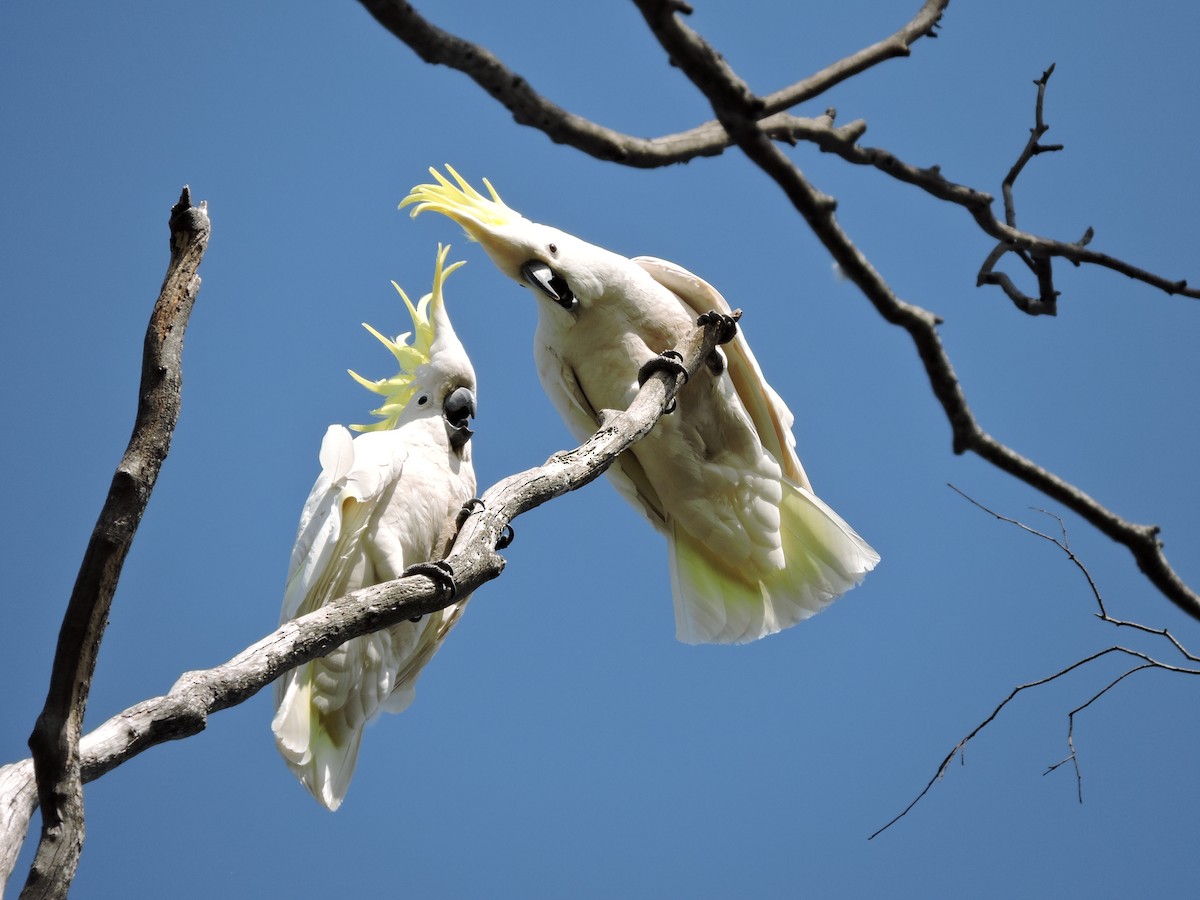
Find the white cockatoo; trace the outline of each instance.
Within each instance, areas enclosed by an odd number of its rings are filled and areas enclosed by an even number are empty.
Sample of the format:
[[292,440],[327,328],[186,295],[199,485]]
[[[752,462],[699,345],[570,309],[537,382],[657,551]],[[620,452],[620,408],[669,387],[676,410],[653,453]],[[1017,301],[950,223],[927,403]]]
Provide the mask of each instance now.
[[[861,581],[880,559],[877,553],[814,492],[796,454],[791,412],[765,379],[742,333],[738,333],[679,392],[676,411],[663,417],[652,432],[620,457],[608,473],[617,488],[667,539],[678,639],[688,643],[734,643],[755,640],[806,619]],[[732,314],[729,305],[711,285],[675,264],[651,257],[626,258],[557,229],[534,223],[507,206],[485,178],[490,197],[483,196],[447,165],[454,182],[430,168],[436,183],[419,185],[400,203],[415,215],[430,209],[450,217],[480,244],[502,273],[531,289],[539,304],[534,359],[544,389],[576,438],[589,438],[611,411],[625,409],[637,392],[643,367],[680,342],[705,312]]]
[[[303,508],[289,571],[280,621],[304,615],[353,590],[400,577],[406,570],[444,554],[457,515],[476,490],[467,423],[476,409],[476,380],[472,365],[447,316],[443,296],[444,280],[463,263],[444,266],[449,247],[439,247],[431,293],[414,305],[393,281],[413,320],[413,331],[391,340],[364,324],[394,355],[401,368],[396,376],[374,382],[350,372],[357,381],[387,399],[373,414],[383,419],[368,426],[351,426],[362,433],[353,440],[344,426],[329,426],[320,449],[321,472]],[[466,597],[438,612],[348,641],[328,654],[287,672],[276,682],[276,712],[272,724],[278,750],[303,784],[331,811],[340,806],[353,773],[364,726],[381,711],[401,712],[412,703],[418,675],[463,613]]]

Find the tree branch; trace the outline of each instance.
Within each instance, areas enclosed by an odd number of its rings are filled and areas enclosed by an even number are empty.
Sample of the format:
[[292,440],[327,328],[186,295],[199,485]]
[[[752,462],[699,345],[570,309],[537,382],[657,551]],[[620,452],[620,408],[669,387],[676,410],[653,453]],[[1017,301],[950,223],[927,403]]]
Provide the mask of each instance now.
[[[1131,675],[1145,669],[1156,669],[1187,675],[1200,675],[1200,668],[1191,668],[1164,663],[1140,651],[1120,646],[1111,646],[1074,662],[1049,676],[1015,687],[1006,698],[944,757],[934,775],[912,801],[896,816],[868,837],[873,839],[907,815],[945,774],[954,758],[961,755],[966,745],[997,717],[1001,711],[1023,691],[1050,683],[1100,658],[1116,653],[1133,657],[1141,662],[1127,670],[1068,713],[1067,741],[1069,752],[1067,757],[1049,766],[1044,774],[1049,774],[1068,762],[1072,762],[1076,777],[1077,797],[1082,804],[1082,780],[1074,738],[1075,717]],[[1200,658],[1187,651],[1181,643],[1165,629],[1155,629],[1109,617],[1097,586],[1089,571],[1069,547],[1065,526],[1061,518],[1044,510],[1038,510],[1058,521],[1062,537],[1056,538],[1012,518],[1000,514],[980,503],[952,484],[948,486],[978,508],[1000,521],[1013,525],[1034,536],[1054,544],[1065,554],[1084,576],[1100,611],[1097,618],[1119,627],[1130,627],[1147,634],[1163,637],[1190,662],[1200,662]]]
[[771,113],[790,108],[819,95],[841,82],[889,59],[909,56],[911,45],[922,37],[937,38],[936,30],[950,0],[927,0],[914,18],[893,35],[859,51],[786,88],[764,97],[765,109]]
[[[353,592],[305,616],[286,623],[223,664],[210,669],[184,673],[166,695],[143,701],[106,721],[80,741],[78,770],[82,781],[91,781],[154,745],[194,735],[206,727],[209,714],[242,703],[287,670],[324,655],[351,638],[444,608],[455,601],[427,576],[415,575]],[[483,494],[481,508],[466,518],[446,559],[454,573],[460,599],[500,574],[505,564],[495,549],[516,516],[597,479],[625,449],[647,434],[672,402],[683,376],[662,370],[648,378],[627,410],[612,417],[583,446],[553,455],[545,464],[505,478]],[[33,766],[28,759],[0,768],[0,888],[12,868],[34,806]],[[719,322],[706,322],[676,347],[688,374],[694,377],[715,346],[731,337]]]
[[[987,257],[977,278],[977,286],[988,284],[999,285],[1019,309],[1031,315],[1056,315],[1056,304],[1059,293],[1053,286],[1051,258],[1039,253],[1028,253],[1001,242]],[[1002,191],[1005,213],[1005,223],[1011,228],[1016,228],[1016,218],[1013,187],[1024,167],[1035,155],[1063,150],[1063,145],[1041,145],[1040,140],[1049,127],[1044,122],[1043,113],[1045,88],[1055,67],[1053,63],[1034,83],[1037,87],[1035,107],[1035,125],[1020,155],[1002,182]],[[1037,298],[1029,296],[1019,290],[1006,274],[993,272],[994,265],[1009,251],[1016,253],[1021,260],[1035,275],[1039,290]],[[1090,238],[1090,231],[1081,245],[1086,244]]]
[[856,141],[866,129],[864,124],[856,133],[833,129],[817,120],[809,128],[793,130],[797,137],[817,144],[821,150],[832,153],[853,164],[873,167],[895,179],[919,188],[937,199],[963,207],[986,234],[998,240],[1006,251],[1022,250],[1034,256],[1064,258],[1076,265],[1088,264],[1103,267],[1172,295],[1200,298],[1200,289],[1189,287],[1187,280],[1169,279],[1107,254],[1087,249],[1094,233],[1090,228],[1078,242],[1066,242],[1025,232],[997,218],[992,208],[994,199],[990,194],[944,178],[939,166],[919,167],[903,161],[886,149],[860,146]]
[[[720,154],[733,143],[719,122],[708,121],[686,131],[649,139],[629,135],[600,125],[568,111],[542,96],[522,77],[485,48],[436,27],[403,0],[359,0],[376,21],[411,48],[425,63],[448,66],[467,75],[511,112],[516,123],[540,130],[556,143],[567,144],[595,158],[637,168],[655,168]],[[806,137],[814,120],[775,114],[818,95],[847,78],[891,58],[908,55],[908,45],[923,36],[935,36],[933,29],[950,0],[927,0],[915,19],[895,34],[767,97],[760,127],[774,138],[793,143]]]
[[[1189,287],[1186,279],[1171,280],[1107,254],[1085,249],[1092,236],[1091,228],[1080,242],[1065,242],[1028,233],[996,218],[991,194],[944,179],[938,165],[922,168],[906,163],[887,150],[857,145],[867,126],[861,119],[841,128],[832,127],[832,110],[819,118],[791,117],[782,111],[813,98],[846,79],[891,58],[908,56],[913,42],[922,37],[936,37],[936,29],[949,0],[927,0],[915,17],[895,34],[853,54],[792,85],[760,98],[745,90],[749,102],[743,113],[756,121],[764,136],[791,144],[804,140],[853,164],[871,166],[892,177],[921,189],[938,199],[964,207],[985,233],[1001,243],[981,268],[977,284],[998,284],[1020,309],[1033,314],[1046,312],[1045,304],[1023,294],[1006,274],[990,270],[1005,252],[1024,252],[1027,266],[1041,265],[1034,260],[1062,257],[1076,265],[1087,264],[1103,267],[1172,295],[1200,298],[1200,289]],[[447,66],[465,73],[509,110],[517,123],[540,130],[556,143],[564,143],[598,159],[636,168],[653,168],[720,154],[734,142],[719,118],[689,130],[652,139],[640,138],[614,131],[561,108],[533,90],[526,80],[486,49],[432,25],[403,0],[359,0],[372,16],[427,63]],[[654,15],[691,11],[676,0],[637,5]],[[1047,291],[1045,274],[1035,270],[1042,291]],[[721,61],[727,76],[740,81]],[[710,64],[721,58],[713,51]]]
[[83,559],[60,630],[47,698],[29,742],[36,771],[42,818],[41,841],[21,898],[65,898],[76,869],[84,835],[83,807],[78,744],[92,675],[121,569],[167,452],[179,412],[182,380],[181,361],[184,333],[200,283],[197,270],[209,240],[210,226],[205,203],[193,208],[186,185],[170,216],[171,260],[145,336],[139,403],[133,433],[116,473]]
[[[896,816],[869,836],[868,840],[873,839],[905,817],[945,774],[953,760],[961,754],[966,745],[997,717],[1002,710],[1022,692],[1054,681],[1087,664],[1113,653],[1123,654],[1142,660],[1143,663],[1126,672],[1071,713],[1071,722],[1073,727],[1073,716],[1105,693],[1130,674],[1143,669],[1154,668],[1190,675],[1200,675],[1200,669],[1192,669],[1165,664],[1139,651],[1121,646],[1111,646],[1085,657],[1046,677],[1017,686],[993,709],[991,713],[960,741],[955,746],[942,761],[934,775],[912,801]],[[1071,756],[1047,770],[1051,771],[1074,756],[1074,748],[1072,743]]]
[[692,82],[705,93],[722,123],[751,161],[776,182],[849,279],[854,282],[886,321],[904,328],[916,346],[932,388],[952,428],[954,453],[972,452],[1072,509],[1111,539],[1129,548],[1143,574],[1168,598],[1191,617],[1200,620],[1200,596],[1183,582],[1168,562],[1157,537],[1160,528],[1128,522],[1097,502],[1094,498],[993,438],[975,420],[936,328],[940,320],[929,311],[902,301],[844,232],[835,217],[836,201],[816,189],[754,122],[759,103],[711,46],[677,18],[668,0],[634,0],[665,50]]

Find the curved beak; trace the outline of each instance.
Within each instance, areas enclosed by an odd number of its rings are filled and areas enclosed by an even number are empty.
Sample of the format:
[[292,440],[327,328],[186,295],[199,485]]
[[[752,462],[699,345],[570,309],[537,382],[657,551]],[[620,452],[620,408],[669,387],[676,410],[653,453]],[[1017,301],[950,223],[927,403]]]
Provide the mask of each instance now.
[[545,263],[535,259],[527,262],[520,267],[520,274],[527,284],[539,290],[549,298],[562,307],[569,310],[575,302],[575,298],[567,282]]
[[451,447],[459,453],[473,434],[467,422],[476,415],[476,399],[473,391],[466,387],[459,387],[450,394],[443,407],[443,414]]

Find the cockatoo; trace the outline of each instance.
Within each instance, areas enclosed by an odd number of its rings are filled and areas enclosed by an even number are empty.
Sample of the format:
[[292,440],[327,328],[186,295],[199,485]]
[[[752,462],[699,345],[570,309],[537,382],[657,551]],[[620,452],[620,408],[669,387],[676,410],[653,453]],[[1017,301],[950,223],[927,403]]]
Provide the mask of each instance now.
[[[616,488],[667,538],[677,637],[685,643],[742,643],[772,634],[810,616],[861,581],[881,557],[814,492],[795,451],[791,412],[765,379],[741,332],[679,391],[676,412],[664,416],[652,432],[620,457],[608,473]],[[486,198],[447,165],[454,182],[430,168],[436,183],[416,185],[400,204],[415,216],[429,209],[450,217],[478,242],[503,274],[532,290],[539,304],[534,357],[542,385],[575,437],[584,441],[615,410],[625,409],[638,391],[642,368],[679,343],[704,313],[732,314],[729,305],[711,285],[675,264],[651,257],[626,258],[557,229],[532,222],[507,206],[485,178]]]
[[[444,266],[449,247],[439,247],[431,292],[414,306],[401,288],[393,282],[412,318],[414,331],[390,340],[368,325],[363,325],[391,351],[401,367],[398,375],[372,382],[351,371],[352,378],[387,399],[373,414],[383,420],[353,429],[364,432],[352,440],[346,428],[334,424],[326,432],[318,455],[322,469],[302,511],[288,575],[281,622],[303,615],[353,590],[400,577],[408,569],[443,554],[457,515],[476,490],[467,422],[476,412],[476,380],[472,365],[447,316],[443,296],[444,280],[464,262]],[[401,712],[412,703],[418,675],[464,612],[466,597],[438,612],[348,641],[325,656],[287,672],[276,684],[276,712],[272,725],[278,749],[294,773],[323,805],[334,811],[341,804],[354,770],[364,726],[381,711]]]

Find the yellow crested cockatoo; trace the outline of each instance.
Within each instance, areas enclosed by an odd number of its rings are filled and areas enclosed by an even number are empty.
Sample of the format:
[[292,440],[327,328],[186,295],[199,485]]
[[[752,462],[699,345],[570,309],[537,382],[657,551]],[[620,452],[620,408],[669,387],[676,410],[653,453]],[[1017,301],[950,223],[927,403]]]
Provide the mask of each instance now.
[[[362,433],[353,440],[344,426],[329,426],[320,449],[321,472],[303,508],[289,571],[280,621],[296,618],[356,589],[397,578],[413,567],[436,577],[420,565],[444,554],[457,515],[476,490],[467,421],[476,411],[476,380],[472,365],[447,316],[443,296],[444,280],[463,263],[444,266],[448,248],[439,247],[432,290],[415,305],[393,281],[413,320],[413,331],[391,340],[364,324],[397,358],[400,374],[373,383],[350,371],[358,382],[387,399],[373,414],[383,419],[368,426],[351,426]],[[272,726],[278,748],[292,771],[322,804],[333,811],[341,804],[354,770],[364,726],[381,711],[401,712],[412,703],[418,676],[462,614],[467,597],[440,611],[347,641],[327,655],[287,672],[276,682],[276,711]]]
[[[795,452],[791,413],[764,377],[740,330],[679,392],[676,412],[664,416],[650,433],[617,460],[607,473],[621,494],[667,537],[678,639],[688,643],[734,643],[755,640],[811,616],[858,583],[879,562],[879,555],[814,492]],[[641,371],[689,334],[701,314],[733,312],[713,286],[675,264],[651,257],[626,258],[559,230],[530,221],[506,205],[485,178],[486,198],[447,165],[454,182],[430,168],[436,183],[419,185],[399,204],[417,214],[430,209],[450,217],[480,244],[503,274],[532,290],[539,306],[534,355],[542,386],[576,438],[588,438],[612,411],[626,408],[638,390]]]

